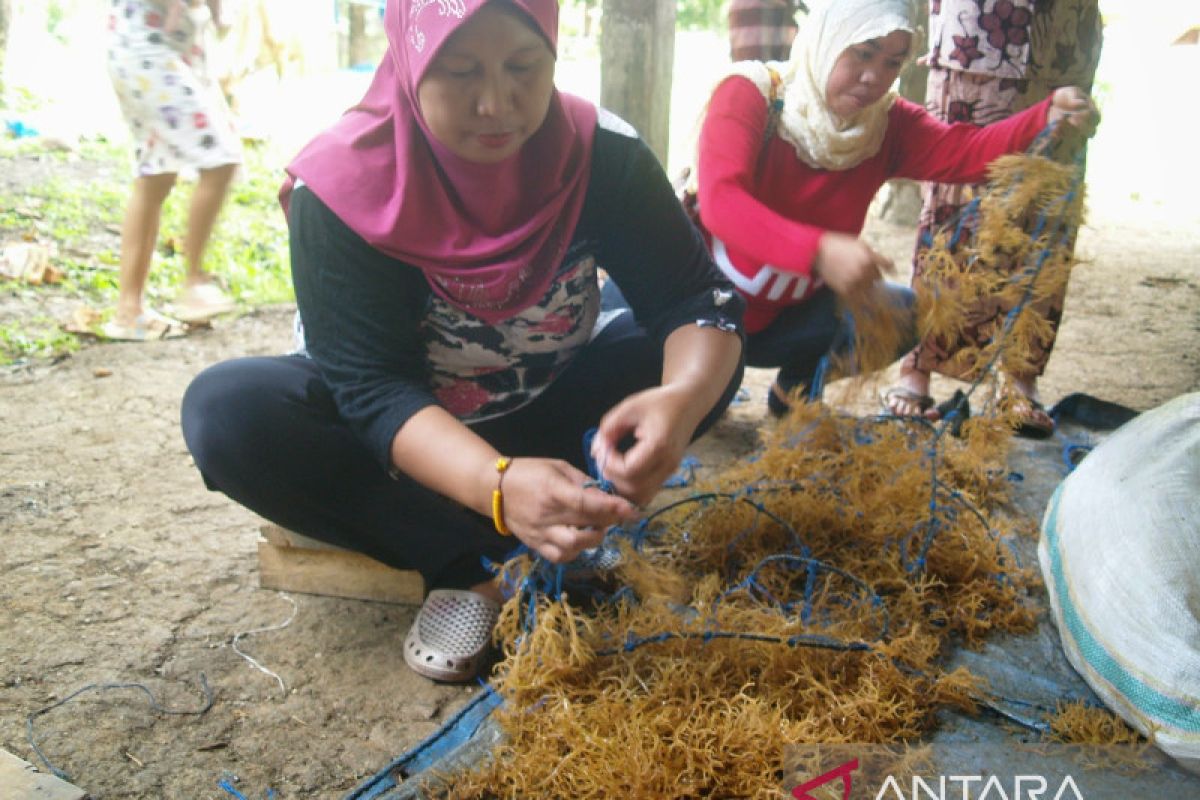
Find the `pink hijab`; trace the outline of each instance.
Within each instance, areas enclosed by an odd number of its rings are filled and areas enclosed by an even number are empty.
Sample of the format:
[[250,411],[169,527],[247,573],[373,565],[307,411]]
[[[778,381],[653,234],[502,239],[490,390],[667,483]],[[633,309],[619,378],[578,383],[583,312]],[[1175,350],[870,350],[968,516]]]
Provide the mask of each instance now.
[[[554,277],[578,222],[587,189],[597,112],[593,104],[555,91],[544,124],[512,159],[496,164],[477,164],[455,156],[431,135],[417,101],[417,87],[445,41],[489,0],[387,0],[384,24],[390,46],[365,96],[332,127],[308,144],[287,168],[290,177],[280,195],[286,210],[294,179],[300,179],[349,227],[381,252],[422,269],[432,289],[445,300],[491,324],[510,317],[539,301]],[[556,52],[558,0],[505,0],[524,13]]]

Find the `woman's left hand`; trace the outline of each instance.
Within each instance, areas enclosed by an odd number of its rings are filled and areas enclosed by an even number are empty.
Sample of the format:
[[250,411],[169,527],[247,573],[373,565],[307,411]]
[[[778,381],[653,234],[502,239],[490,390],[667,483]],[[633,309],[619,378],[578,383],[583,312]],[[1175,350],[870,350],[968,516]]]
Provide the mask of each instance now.
[[[617,494],[640,506],[648,504],[678,467],[694,432],[695,424],[690,418],[688,392],[681,385],[667,385],[644,390],[628,397],[610,410],[602,419],[593,442],[592,455],[600,469],[602,477],[612,482]],[[624,440],[634,442],[622,452],[617,445]]]
[[1089,136],[1093,135],[1101,117],[1092,99],[1082,88],[1072,86],[1055,89],[1047,116],[1048,123],[1065,122]]

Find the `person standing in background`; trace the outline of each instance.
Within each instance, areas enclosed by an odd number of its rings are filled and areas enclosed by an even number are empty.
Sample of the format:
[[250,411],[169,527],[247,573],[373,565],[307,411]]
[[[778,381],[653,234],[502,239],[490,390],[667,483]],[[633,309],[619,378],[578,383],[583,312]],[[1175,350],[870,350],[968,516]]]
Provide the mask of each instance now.
[[[1078,86],[1090,92],[1101,50],[1102,26],[1097,0],[930,0],[927,110],[942,121],[986,125],[1007,118],[1038,102],[1062,86]],[[899,384],[888,391],[886,400],[891,412],[901,415],[933,414],[934,399],[929,396],[930,372],[935,371],[957,378],[975,377],[953,358],[959,350],[984,343],[1010,310],[993,301],[967,311],[968,326],[959,342],[925,340],[903,360]],[[1028,308],[1050,320],[1050,332],[1030,361],[1030,374],[1006,374],[1009,388],[1020,395],[1017,408],[1023,422],[1017,432],[1036,438],[1053,434],[1054,424],[1040,402],[1036,383],[1048,360],[1062,312],[1066,286],[1061,294]],[[923,207],[914,263],[913,288],[919,293],[927,290],[921,268],[922,255],[932,240],[932,233],[967,205],[980,187],[928,182],[922,186]]]
[[786,61],[798,29],[795,20],[795,14],[798,9],[808,10],[797,0],[731,0],[728,17],[731,60],[736,62],[748,60],[763,61]]
[[[109,21],[108,71],[135,145],[136,174],[122,224],[119,290],[116,311],[100,332],[108,339],[134,341],[159,339],[182,334],[182,322],[203,322],[233,309],[234,303],[202,267],[203,254],[231,182],[242,157],[241,143],[222,95],[207,71],[205,38],[208,27],[220,23],[220,0],[112,0]],[[162,208],[181,170],[196,169],[200,176],[191,200],[184,243],[187,272],[174,319],[145,305],[144,292],[157,240]]]

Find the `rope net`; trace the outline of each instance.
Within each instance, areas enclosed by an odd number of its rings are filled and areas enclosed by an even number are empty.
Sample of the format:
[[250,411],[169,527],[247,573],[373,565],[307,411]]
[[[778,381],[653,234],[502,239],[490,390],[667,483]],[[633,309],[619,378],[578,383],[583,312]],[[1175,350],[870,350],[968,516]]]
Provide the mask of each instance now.
[[[523,554],[503,566],[503,579],[512,592],[495,631],[504,656],[491,681],[505,702],[495,715],[505,735],[489,760],[466,772],[436,776],[438,794],[453,797],[780,797],[784,748],[799,743],[896,743],[917,741],[930,732],[943,708],[975,713],[988,698],[985,682],[963,669],[947,671],[941,666],[951,647],[977,645],[996,632],[1029,632],[1039,612],[1036,569],[1020,560],[1015,540],[1038,534],[1034,521],[1005,513],[1010,487],[1006,462],[1012,423],[999,403],[961,423],[957,436],[947,436],[948,425],[842,415],[821,404],[796,402],[790,416],[764,431],[760,450],[687,498],[660,509],[634,528],[611,530],[602,552],[563,568]],[[1073,262],[1071,241],[1083,210],[1077,170],[1035,156],[1013,156],[996,162],[969,242],[942,233],[928,256],[943,288],[921,309],[923,330],[952,338],[961,330],[964,309],[981,297],[1001,295],[1010,311],[998,322],[994,341],[967,356],[984,380],[999,365],[1019,364],[1046,330],[1021,308],[1064,285]],[[855,371],[880,367],[893,320],[858,316]],[[1066,709],[1053,729],[1060,742],[1106,730],[1093,713]],[[595,561],[616,562],[616,568],[596,570]]]

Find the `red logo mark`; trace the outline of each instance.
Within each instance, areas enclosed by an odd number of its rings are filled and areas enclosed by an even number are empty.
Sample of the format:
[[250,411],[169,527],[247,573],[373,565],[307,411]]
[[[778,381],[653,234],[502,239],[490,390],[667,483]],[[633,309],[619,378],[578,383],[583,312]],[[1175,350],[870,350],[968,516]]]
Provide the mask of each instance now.
[[859,764],[857,757],[799,786],[792,789],[792,795],[795,800],[818,800],[807,792],[834,781],[839,776],[842,780],[843,800],[849,800],[852,786],[852,778],[851,773],[858,768]]

